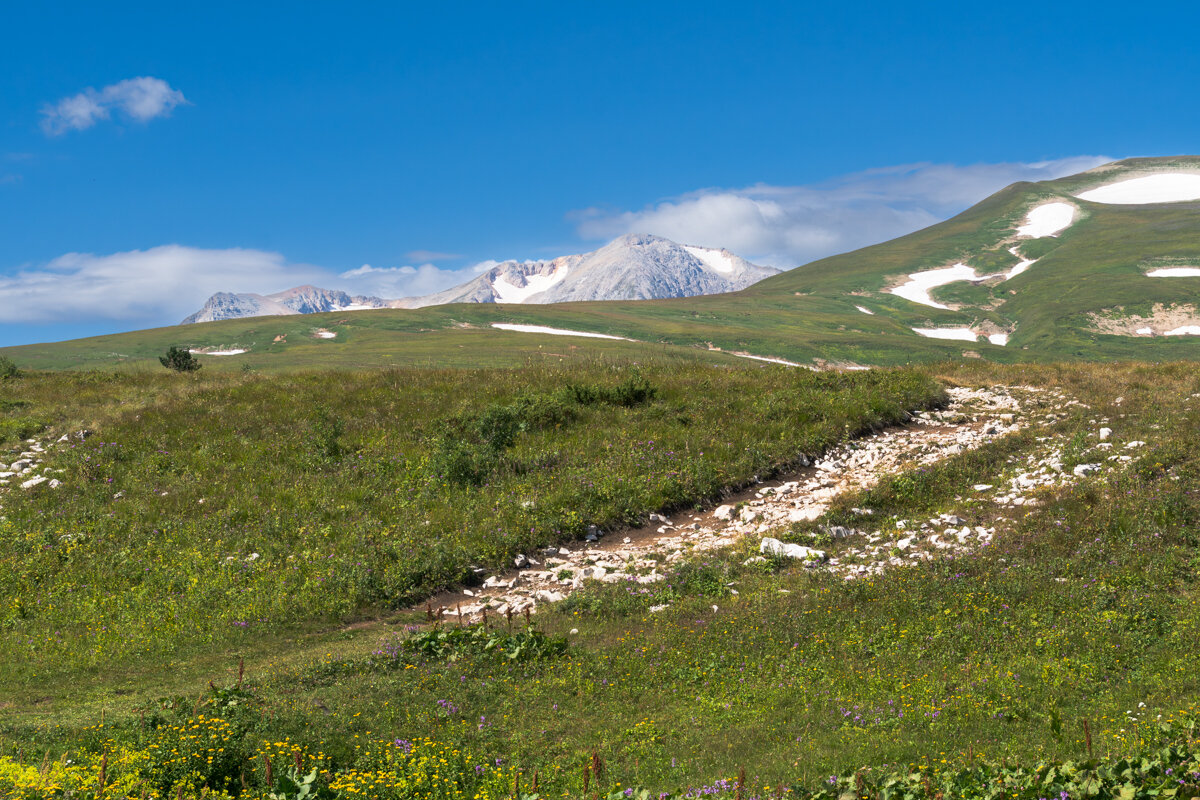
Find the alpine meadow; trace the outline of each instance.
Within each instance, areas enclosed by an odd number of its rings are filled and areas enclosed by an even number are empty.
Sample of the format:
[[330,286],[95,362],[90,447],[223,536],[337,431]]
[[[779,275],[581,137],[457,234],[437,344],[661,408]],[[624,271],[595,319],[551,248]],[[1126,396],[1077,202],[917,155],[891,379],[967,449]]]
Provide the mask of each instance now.
[[1199,5],[1150,3],[1116,11],[1073,0],[1028,7],[967,3],[610,2],[98,3],[6,4],[0,84],[0,800],[1200,800],[1200,304]]

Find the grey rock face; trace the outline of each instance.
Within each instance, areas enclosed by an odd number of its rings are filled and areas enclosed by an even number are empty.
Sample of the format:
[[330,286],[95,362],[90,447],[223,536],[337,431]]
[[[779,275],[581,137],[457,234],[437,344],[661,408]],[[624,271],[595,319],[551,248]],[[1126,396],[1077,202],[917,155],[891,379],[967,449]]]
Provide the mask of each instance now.
[[375,297],[353,296],[341,291],[323,289],[309,285],[305,285],[269,295],[246,293],[239,294],[223,292],[212,295],[201,310],[184,319],[181,324],[187,324],[243,317],[306,314],[353,309],[389,307],[389,302]]
[[220,292],[212,296],[201,310],[183,320],[183,324],[241,317],[300,314],[369,308],[415,308],[452,303],[550,303],[583,301],[661,299],[738,291],[780,271],[757,265],[724,250],[682,245],[657,236],[630,233],[595,251],[543,261],[504,261],[465,284],[427,296],[394,300],[350,295],[344,292],[303,286],[268,295]]
[[463,302],[514,302],[539,304],[579,301],[656,299],[722,293],[740,290],[779,272],[773,268],[755,265],[727,251],[681,245],[661,237],[642,234],[631,234],[619,238],[597,251],[545,261],[503,262],[466,284],[443,292],[411,300],[406,305],[416,307]]

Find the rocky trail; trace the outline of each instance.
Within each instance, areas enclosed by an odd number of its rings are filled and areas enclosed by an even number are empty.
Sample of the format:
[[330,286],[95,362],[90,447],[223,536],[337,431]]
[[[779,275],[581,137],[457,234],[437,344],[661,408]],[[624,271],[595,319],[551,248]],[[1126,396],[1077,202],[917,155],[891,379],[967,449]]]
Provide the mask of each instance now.
[[[877,519],[873,508],[854,509],[860,522],[852,527],[820,524],[802,545],[791,529],[794,523],[817,523],[838,496],[872,487],[884,476],[931,465],[1029,427],[1049,424],[1088,407],[1054,390],[1025,386],[1001,386],[988,388],[950,388],[947,408],[917,414],[907,424],[841,444],[813,462],[801,456],[802,469],[781,479],[760,483],[726,498],[725,503],[703,513],[651,514],[648,525],[608,534],[593,527],[586,541],[519,555],[510,570],[486,577],[479,586],[444,593],[419,606],[439,617],[478,619],[486,611],[498,614],[535,612],[540,605],[561,601],[589,581],[649,584],[661,581],[670,565],[688,556],[737,544],[750,537],[758,539],[756,560],[779,558],[798,559],[807,569],[820,570],[851,580],[987,546],[1001,526],[1040,502],[1039,495],[1080,481],[1132,460],[1142,441],[1119,441],[1107,418],[1091,419],[1087,442],[1073,444],[1053,436],[1042,436],[991,483],[973,485],[969,495],[956,498],[959,510],[928,519]],[[43,441],[29,439],[15,448],[10,463],[0,463],[0,512],[5,492],[62,487],[53,458],[54,451],[88,437],[88,430]]]
[[[1008,517],[1038,503],[1041,492],[1073,483],[1132,459],[1131,452],[1145,442],[1114,442],[1111,428],[1097,427],[1081,453],[1064,456],[1063,444],[1054,437],[1040,437],[1034,450],[1013,461],[1002,482],[972,486],[973,496],[958,498],[964,507],[995,506],[988,525],[972,524],[955,512],[928,519],[875,521],[873,509],[856,509],[861,526],[819,526],[824,548],[780,541],[793,523],[818,521],[838,496],[873,486],[884,476],[930,465],[1032,426],[1050,423],[1088,407],[1056,391],[1025,386],[982,388],[950,388],[950,404],[943,410],[919,413],[909,424],[842,444],[785,479],[759,483],[706,513],[652,514],[649,525],[606,535],[594,528],[585,542],[517,556],[512,570],[485,578],[481,586],[438,595],[422,607],[438,617],[477,619],[485,612],[497,614],[535,612],[541,604],[559,602],[587,581],[653,583],[664,579],[663,568],[687,556],[736,544],[748,537],[759,538],[759,555],[749,559],[795,558],[812,570],[824,570],[848,580],[987,546]],[[1090,422],[1102,426],[1107,418]]]

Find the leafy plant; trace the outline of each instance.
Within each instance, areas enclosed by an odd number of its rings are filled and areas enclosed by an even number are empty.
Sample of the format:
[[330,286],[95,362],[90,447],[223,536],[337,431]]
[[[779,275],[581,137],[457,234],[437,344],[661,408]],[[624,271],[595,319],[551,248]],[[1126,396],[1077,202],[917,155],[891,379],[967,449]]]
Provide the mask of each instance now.
[[201,369],[201,364],[188,349],[175,346],[171,346],[164,355],[159,357],[159,361],[165,368],[180,372],[192,372]]
[[456,660],[468,654],[494,655],[509,661],[530,661],[560,656],[566,652],[568,646],[565,638],[553,636],[531,629],[511,633],[501,630],[488,629],[480,625],[461,628],[435,628],[414,634],[404,641],[404,649],[430,658]]
[[327,408],[320,406],[315,411],[314,418],[310,425],[313,452],[318,458],[329,461],[334,461],[342,457],[345,451],[340,439],[344,432],[344,425],[340,419],[330,414]]
[[3,380],[18,377],[19,373],[17,366],[12,360],[4,356],[0,356],[0,380]]
[[302,776],[300,770],[293,766],[288,768],[283,774],[276,777],[275,784],[268,796],[273,800],[330,800],[337,797],[337,793],[319,781],[319,768],[314,768],[308,773]]

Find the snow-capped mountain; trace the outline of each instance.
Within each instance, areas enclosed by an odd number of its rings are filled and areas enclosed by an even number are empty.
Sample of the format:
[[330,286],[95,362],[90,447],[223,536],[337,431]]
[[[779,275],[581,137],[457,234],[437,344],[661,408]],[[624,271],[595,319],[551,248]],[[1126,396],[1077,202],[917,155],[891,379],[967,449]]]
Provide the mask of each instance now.
[[681,297],[737,291],[778,272],[773,268],[755,265],[725,250],[681,245],[661,237],[643,234],[628,234],[591,253],[566,256],[546,261],[504,261],[468,283],[432,295],[401,301],[410,308],[461,302],[528,303],[549,303],[598,300],[633,300]]
[[308,284],[268,295],[221,292],[212,295],[201,309],[183,320],[181,324],[186,324],[242,317],[287,315],[393,307],[395,301],[387,301],[376,297],[352,296],[342,291],[322,289]]
[[628,234],[595,251],[543,261],[504,261],[464,284],[431,295],[393,300],[349,295],[343,292],[304,286],[269,295],[219,293],[212,296],[201,310],[185,319],[183,324],[239,317],[385,308],[414,308],[453,303],[553,303],[574,301],[655,299],[723,293],[740,290],[780,271],[753,264],[727,250],[681,245],[661,237],[643,234]]

